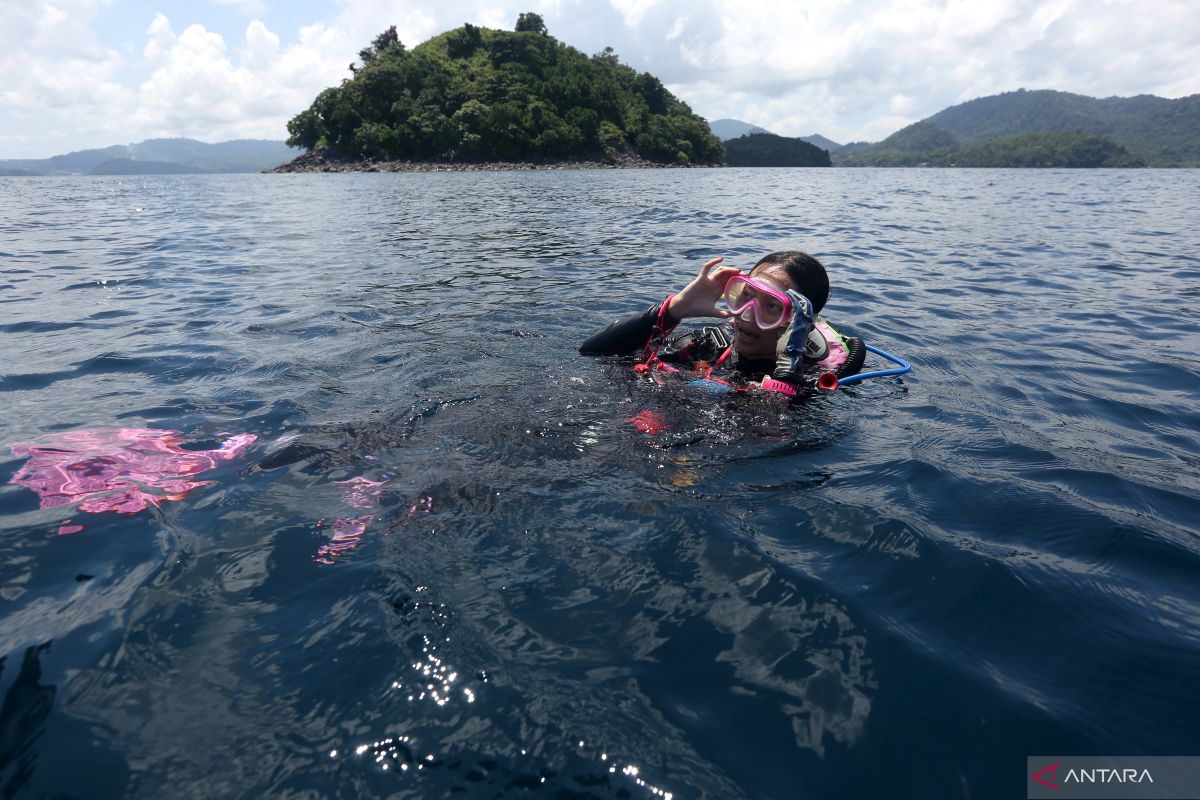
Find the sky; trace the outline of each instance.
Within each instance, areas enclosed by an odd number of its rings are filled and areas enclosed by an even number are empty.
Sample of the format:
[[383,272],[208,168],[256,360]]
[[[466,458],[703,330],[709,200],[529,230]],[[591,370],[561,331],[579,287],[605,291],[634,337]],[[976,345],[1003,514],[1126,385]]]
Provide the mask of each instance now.
[[35,158],[159,137],[188,137],[210,142],[239,138],[286,139],[286,121],[309,105],[318,92],[349,76],[348,66],[375,36],[393,24],[408,47],[464,23],[511,30],[520,12],[537,12],[557,39],[590,55],[611,46],[623,63],[658,76],[673,93],[706,119],[737,118],[789,137],[818,133],[838,142],[877,141],[908,124],[968,99],[1019,89],[1057,89],[1098,97],[1150,94],[1174,98],[1200,93],[1200,24],[1196,0],[693,0],[519,0],[514,5],[482,0],[5,0],[0,35],[0,158]]

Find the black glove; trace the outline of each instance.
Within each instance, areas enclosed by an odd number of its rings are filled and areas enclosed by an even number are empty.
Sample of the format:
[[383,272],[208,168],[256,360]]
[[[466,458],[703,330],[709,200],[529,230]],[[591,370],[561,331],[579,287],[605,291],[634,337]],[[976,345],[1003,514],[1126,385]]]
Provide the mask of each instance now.
[[776,365],[772,375],[775,380],[795,383],[799,381],[804,367],[805,352],[810,332],[813,328],[814,314],[811,302],[792,288],[786,292],[792,302],[793,308],[791,318],[788,327],[777,343],[777,352]]

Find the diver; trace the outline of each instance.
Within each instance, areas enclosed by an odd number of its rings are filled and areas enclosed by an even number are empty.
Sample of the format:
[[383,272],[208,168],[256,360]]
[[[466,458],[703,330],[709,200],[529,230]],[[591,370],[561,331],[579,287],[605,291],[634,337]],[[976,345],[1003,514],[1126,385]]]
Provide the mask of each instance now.
[[[723,264],[723,257],[706,261],[695,278],[676,294],[642,312],[617,321],[587,339],[579,349],[585,355],[622,355],[641,349],[643,361],[635,368],[641,373],[691,371],[703,384],[741,391],[760,389],[795,397],[817,381],[818,375],[849,376],[861,369],[865,357],[864,344],[858,339],[844,339],[830,324],[818,316],[830,294],[827,270],[815,257],[799,251],[783,251],[765,255],[747,274]],[[681,321],[695,318],[719,318],[725,322],[681,333],[671,334]]]

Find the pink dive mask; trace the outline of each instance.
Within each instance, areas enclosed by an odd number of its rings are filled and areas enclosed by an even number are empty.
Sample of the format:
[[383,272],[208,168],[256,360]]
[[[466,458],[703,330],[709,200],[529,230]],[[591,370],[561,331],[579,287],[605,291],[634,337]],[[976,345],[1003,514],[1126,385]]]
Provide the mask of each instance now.
[[738,274],[730,278],[726,284],[721,300],[727,309],[743,321],[750,322],[752,312],[754,321],[761,330],[768,330],[779,326],[789,320],[792,310],[792,301],[782,292],[764,283],[754,280],[745,274]]

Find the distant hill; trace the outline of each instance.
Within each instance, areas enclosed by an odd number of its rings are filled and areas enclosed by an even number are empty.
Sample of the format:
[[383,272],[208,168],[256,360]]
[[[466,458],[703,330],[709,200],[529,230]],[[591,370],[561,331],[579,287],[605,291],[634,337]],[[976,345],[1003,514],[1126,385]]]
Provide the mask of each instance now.
[[947,144],[941,135],[934,136],[942,145],[925,150],[915,148],[932,126],[919,122],[922,127],[909,138],[900,140],[898,144],[909,149],[870,149],[842,162],[848,166],[892,166],[1039,168],[1097,168],[1144,167],[1147,163],[1110,138],[1083,133],[1029,133],[985,141]]
[[0,176],[32,176],[44,174],[27,167],[19,166],[25,162],[22,160],[13,160],[15,161],[0,162]]
[[723,141],[734,139],[751,133],[769,133],[767,130],[758,126],[735,119],[718,119],[708,123],[713,134]]
[[346,162],[409,160],[478,163],[502,161],[633,160],[674,164],[718,164],[724,152],[706,122],[667,90],[656,76],[624,66],[610,47],[590,57],[550,36],[538,14],[520,14],[513,32],[466,25],[434,37],[408,50],[391,27],[361,52],[350,78],[319,93],[310,107],[288,122],[289,143]]
[[841,155],[849,155],[869,148],[873,146],[872,142],[859,141],[857,142],[851,142],[841,146],[838,152]]
[[79,151],[44,159],[0,160],[0,174],[16,175],[127,174],[180,174],[258,172],[295,158],[296,152],[283,142],[266,140],[236,140],[210,144],[186,138],[148,140],[135,144]]
[[819,134],[813,134],[808,136],[798,137],[802,140],[814,145],[819,148],[832,153],[840,152],[843,146]]
[[[1079,133],[1106,140],[1127,153],[1127,159],[1111,148],[1103,148],[1113,160],[1163,167],[1200,166],[1200,94],[1175,100],[1147,96],[1098,99],[1064,92],[1044,90],[1032,91],[1021,90],[968,101],[944,110],[895,133],[876,144],[840,159],[846,165],[920,162],[938,150],[1012,138],[1024,134],[1060,135],[1059,145],[1083,146],[1084,139],[1071,139],[1068,135]],[[1098,158],[1101,151],[1091,143],[1084,148]],[[992,148],[996,156],[1006,148]],[[1060,146],[1056,152],[1066,153]]]
[[921,156],[941,149],[956,147],[961,143],[958,137],[927,119],[912,124],[892,134],[882,141],[860,151],[858,155],[861,159],[874,158],[884,153],[895,153]]
[[1114,97],[1099,99],[1057,91],[1019,91],[981,98],[948,108],[931,117],[930,121],[967,142],[981,141],[1030,132],[1052,133],[1077,131],[1109,137],[1152,166],[1200,166],[1200,94],[1173,100],[1147,95],[1124,98]]
[[768,133],[756,133],[747,135],[725,142],[726,163],[730,166],[743,167],[827,167],[831,165],[831,160],[828,152],[802,139],[783,137]]
[[106,161],[92,168],[87,174],[92,175],[126,175],[199,174],[206,171],[196,167],[184,165],[172,162],[150,161],[120,158]]

